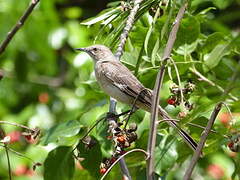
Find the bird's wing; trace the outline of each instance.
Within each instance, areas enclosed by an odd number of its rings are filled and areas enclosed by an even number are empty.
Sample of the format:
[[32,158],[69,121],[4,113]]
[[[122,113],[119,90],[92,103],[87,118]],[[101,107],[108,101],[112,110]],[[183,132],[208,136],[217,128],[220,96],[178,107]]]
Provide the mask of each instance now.
[[152,95],[151,91],[145,88],[139,81],[131,72],[131,71],[120,62],[116,61],[103,61],[101,64],[101,68],[102,72],[106,79],[116,87],[120,89],[121,91],[134,98],[138,97],[138,100],[144,103],[151,104],[151,99]]

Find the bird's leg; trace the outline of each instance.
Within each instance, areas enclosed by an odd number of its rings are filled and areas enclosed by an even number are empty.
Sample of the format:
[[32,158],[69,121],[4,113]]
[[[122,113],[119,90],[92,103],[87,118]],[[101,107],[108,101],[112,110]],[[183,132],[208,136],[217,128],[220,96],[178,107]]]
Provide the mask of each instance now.
[[138,94],[134,100],[134,102],[133,102],[131,110],[130,110],[128,115],[125,121],[126,121],[124,128],[124,130],[125,130],[128,123],[131,115],[139,109],[136,107],[136,103],[139,98],[146,89],[142,89],[144,90],[141,90],[139,94]]

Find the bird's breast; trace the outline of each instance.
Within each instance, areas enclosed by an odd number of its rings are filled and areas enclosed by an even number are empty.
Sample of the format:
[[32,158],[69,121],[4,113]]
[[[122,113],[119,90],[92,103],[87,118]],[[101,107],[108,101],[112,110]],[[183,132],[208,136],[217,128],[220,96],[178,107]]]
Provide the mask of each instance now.
[[[95,66],[95,75],[98,83],[103,91],[110,96],[119,101],[126,104],[132,104],[133,102],[132,98],[127,95],[123,92],[110,81],[109,80],[106,76],[105,73],[109,73],[110,72],[106,72],[102,71],[101,67]],[[115,74],[110,74],[113,75]]]

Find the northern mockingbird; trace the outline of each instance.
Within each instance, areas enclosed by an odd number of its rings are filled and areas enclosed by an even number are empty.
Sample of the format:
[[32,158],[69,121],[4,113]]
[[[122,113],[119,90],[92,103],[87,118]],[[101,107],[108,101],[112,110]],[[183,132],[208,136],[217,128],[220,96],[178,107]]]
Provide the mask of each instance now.
[[[95,69],[95,74],[97,81],[104,92],[118,101],[129,105],[133,105],[135,100],[135,106],[149,112],[151,111],[152,95],[152,91],[144,87],[138,79],[132,74],[130,70],[121,63],[114,55],[109,48],[103,45],[95,45],[84,48],[79,48],[75,50],[83,51],[87,53],[91,56],[94,61]],[[197,144],[192,138],[173,121],[167,121],[170,126],[177,129],[178,133],[193,150],[196,150]],[[166,120],[172,119],[160,105],[159,108],[159,116]]]

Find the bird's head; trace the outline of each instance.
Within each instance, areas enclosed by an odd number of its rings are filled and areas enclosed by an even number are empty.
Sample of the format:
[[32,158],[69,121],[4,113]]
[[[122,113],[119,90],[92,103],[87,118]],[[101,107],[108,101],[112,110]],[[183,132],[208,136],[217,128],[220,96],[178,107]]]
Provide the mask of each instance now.
[[93,45],[88,47],[82,48],[78,48],[75,50],[79,50],[87,53],[92,57],[95,62],[105,60],[115,60],[115,58],[113,54],[109,48],[103,45]]

